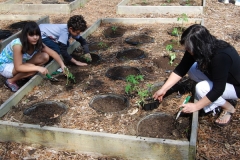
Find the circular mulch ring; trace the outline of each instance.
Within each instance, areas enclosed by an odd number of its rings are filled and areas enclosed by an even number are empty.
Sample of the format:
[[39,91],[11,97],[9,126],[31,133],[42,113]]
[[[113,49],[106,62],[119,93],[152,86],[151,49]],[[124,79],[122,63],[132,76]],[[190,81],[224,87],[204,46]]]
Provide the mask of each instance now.
[[145,52],[139,49],[126,49],[128,50],[124,50],[120,52],[119,51],[116,55],[116,58],[122,60],[136,60],[144,58],[146,58],[146,55],[143,53]]
[[13,34],[10,30],[0,30],[0,40],[5,39],[9,37]]
[[30,107],[25,109],[23,112],[24,116],[25,114],[25,118],[24,122],[29,123],[38,123],[42,122],[49,123],[54,123],[60,117],[65,113],[66,113],[67,109],[66,105],[60,102],[52,101],[44,101],[35,104]]
[[105,38],[113,38],[122,37],[126,30],[126,29],[120,27],[112,26],[110,27],[109,27],[103,31],[103,36],[104,34]]
[[138,136],[147,137],[157,138],[172,139],[176,140],[179,139],[187,139],[190,133],[190,124],[189,117],[184,117],[184,120],[182,117],[181,121],[176,121],[174,116],[163,113],[154,113],[144,117],[138,122],[137,126],[137,130]]
[[92,58],[92,60],[93,61],[89,62],[84,58],[82,53],[77,52],[73,52],[71,55],[73,58],[79,61],[89,64],[93,64],[93,65],[97,64],[101,61],[101,57],[97,54],[91,53],[90,54]]
[[138,35],[131,37],[126,38],[125,41],[127,43],[133,45],[137,45],[145,43],[154,43],[154,38],[151,37],[147,35],[143,34],[142,35]]
[[97,42],[93,43],[90,43],[89,46],[89,51],[92,52],[96,52],[100,50],[107,50],[110,46],[111,48],[112,43],[110,42]]
[[127,98],[123,96],[114,94],[107,94],[103,95],[98,95],[96,96],[90,101],[89,106],[95,110],[101,113],[111,113],[118,112],[122,111],[128,107],[129,107],[129,102]]
[[129,66],[118,66],[116,67],[115,67],[108,69],[105,75],[109,78],[113,79],[114,80],[125,80],[127,76],[132,75],[137,75],[141,74],[140,70],[137,68]]

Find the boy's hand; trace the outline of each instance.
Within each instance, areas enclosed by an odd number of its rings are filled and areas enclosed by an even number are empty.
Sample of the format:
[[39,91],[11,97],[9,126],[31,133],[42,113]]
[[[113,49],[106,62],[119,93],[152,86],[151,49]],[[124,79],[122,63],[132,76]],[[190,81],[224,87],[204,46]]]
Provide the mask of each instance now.
[[91,57],[90,53],[87,53],[82,56],[87,60],[85,61],[91,62],[92,61],[92,57]]

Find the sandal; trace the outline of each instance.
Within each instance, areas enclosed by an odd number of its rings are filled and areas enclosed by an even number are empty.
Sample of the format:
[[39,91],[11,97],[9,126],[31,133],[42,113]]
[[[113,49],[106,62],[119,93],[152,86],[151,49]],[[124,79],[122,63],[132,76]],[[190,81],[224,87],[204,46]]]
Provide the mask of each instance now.
[[4,84],[5,84],[5,86],[9,88],[12,92],[14,92],[18,91],[19,87],[16,83],[10,83],[7,79]]
[[233,114],[234,113],[232,113],[228,111],[222,111],[220,115],[217,119],[219,120],[223,119],[224,116],[229,115],[230,115],[230,116],[229,120],[225,123],[220,123],[215,121],[215,125],[216,124],[220,126],[224,126],[228,125],[230,121]]

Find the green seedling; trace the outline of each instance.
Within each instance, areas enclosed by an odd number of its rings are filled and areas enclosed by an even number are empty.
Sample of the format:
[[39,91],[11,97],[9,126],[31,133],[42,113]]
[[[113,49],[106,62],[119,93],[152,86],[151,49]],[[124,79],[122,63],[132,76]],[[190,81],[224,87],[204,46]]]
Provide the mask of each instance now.
[[107,48],[107,44],[103,42],[99,42],[98,45],[99,46],[102,48]]
[[91,62],[91,59],[87,57],[86,58],[83,54],[81,57],[82,58],[87,62]]
[[117,28],[117,26],[112,26],[111,28],[114,33],[116,32]]
[[166,49],[168,53],[170,58],[170,62],[169,62],[171,66],[172,66],[174,59],[175,61],[176,55],[173,51],[172,53],[173,48],[174,47],[170,44],[166,46]]
[[177,21],[181,21],[182,23],[181,28],[181,32],[183,30],[183,26],[184,22],[188,22],[188,18],[187,14],[183,13],[182,13],[180,17],[177,18]]
[[173,46],[170,44],[169,43],[166,47],[167,52],[171,52],[173,50]]
[[71,72],[70,72],[68,68],[65,67],[64,69],[64,73],[65,73],[67,77],[67,81],[66,85],[68,85],[70,81],[73,81],[75,84],[75,78]]
[[170,62],[169,62],[172,67],[173,62],[176,58],[176,54],[173,52],[171,52],[169,56],[170,56]]
[[172,0],[167,0],[168,3],[172,2],[170,1]]
[[179,37],[178,38],[178,42],[177,42],[179,46],[180,44],[180,35],[178,30],[179,29],[175,27],[174,29],[173,27],[172,35]]
[[142,0],[142,1],[145,5],[147,2],[147,0]]
[[136,91],[137,87],[137,86],[139,83],[139,82],[144,80],[143,77],[143,75],[135,75],[137,76],[133,75],[129,75],[126,77],[127,85],[125,87],[125,91],[127,94],[131,94]]

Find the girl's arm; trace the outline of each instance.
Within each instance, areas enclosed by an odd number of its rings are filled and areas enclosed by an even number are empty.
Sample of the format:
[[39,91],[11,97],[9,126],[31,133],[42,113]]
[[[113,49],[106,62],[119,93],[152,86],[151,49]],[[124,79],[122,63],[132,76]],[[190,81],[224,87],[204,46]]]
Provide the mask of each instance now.
[[45,52],[55,60],[56,60],[58,64],[59,64],[63,71],[64,71],[65,66],[66,67],[64,63],[58,53],[53,50],[45,45],[45,44],[42,45],[44,46],[42,50],[43,51]]

